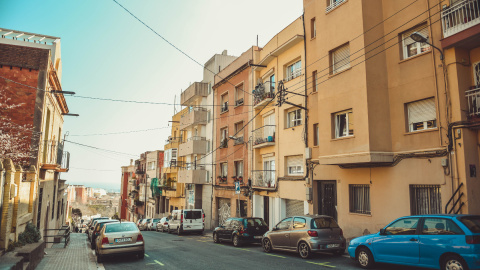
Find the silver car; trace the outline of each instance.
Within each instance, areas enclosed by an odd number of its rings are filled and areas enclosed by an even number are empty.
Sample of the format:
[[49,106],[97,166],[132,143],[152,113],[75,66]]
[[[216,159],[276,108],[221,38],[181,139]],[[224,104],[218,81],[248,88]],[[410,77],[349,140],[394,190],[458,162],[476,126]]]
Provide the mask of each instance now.
[[161,218],[158,222],[156,226],[156,230],[157,232],[159,231],[164,232],[168,229],[169,223],[168,225],[169,219],[172,217],[168,216],[170,217],[165,217]]
[[274,250],[281,250],[298,252],[301,257],[305,259],[310,257],[313,252],[331,252],[337,254],[344,254],[346,246],[346,240],[343,235],[343,231],[332,217],[320,215],[310,215],[306,216],[300,216],[288,217],[279,222],[271,231],[265,233],[262,239],[262,244],[264,251],[268,253]]
[[107,256],[130,254],[135,254],[141,259],[143,259],[145,254],[145,245],[143,236],[137,227],[134,222],[119,222],[117,223],[111,223],[105,224],[96,240],[95,252],[97,256],[97,262],[102,262],[103,258]]

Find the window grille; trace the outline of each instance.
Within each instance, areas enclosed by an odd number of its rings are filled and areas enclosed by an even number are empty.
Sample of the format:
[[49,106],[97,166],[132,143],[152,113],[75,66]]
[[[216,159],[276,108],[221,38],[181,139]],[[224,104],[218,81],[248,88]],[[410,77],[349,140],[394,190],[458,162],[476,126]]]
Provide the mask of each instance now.
[[353,213],[367,214],[371,214],[370,197],[370,189],[369,185],[349,185],[350,208],[350,212]]
[[411,215],[436,214],[442,213],[441,206],[441,192],[440,185],[410,185],[410,201]]

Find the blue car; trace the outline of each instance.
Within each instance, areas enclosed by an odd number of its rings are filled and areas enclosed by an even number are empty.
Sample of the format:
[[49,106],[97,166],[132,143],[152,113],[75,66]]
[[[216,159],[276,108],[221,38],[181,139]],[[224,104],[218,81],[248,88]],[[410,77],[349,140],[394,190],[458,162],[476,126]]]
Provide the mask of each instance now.
[[356,238],[350,241],[348,249],[349,256],[357,261],[361,268],[368,269],[373,267],[376,262],[406,265],[447,270],[467,270],[480,269],[480,215],[439,215],[426,215],[408,216],[397,219],[382,229],[377,233]]

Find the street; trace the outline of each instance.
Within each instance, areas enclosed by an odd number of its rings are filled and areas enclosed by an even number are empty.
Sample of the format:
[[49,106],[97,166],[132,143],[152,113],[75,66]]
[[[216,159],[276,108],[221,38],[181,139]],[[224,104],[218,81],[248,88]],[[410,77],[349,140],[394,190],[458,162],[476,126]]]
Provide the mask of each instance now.
[[[210,233],[206,235],[199,235],[195,234],[178,236],[174,234],[170,234],[152,231],[142,231],[146,243],[145,258],[141,260],[133,256],[106,258],[103,263],[106,270],[117,269],[213,269],[310,269],[314,268],[323,269],[362,269],[346,255],[338,256],[325,253],[315,254],[310,259],[302,260],[297,253],[275,251],[269,254],[264,252],[260,244],[248,244],[236,249],[231,243],[214,244]],[[381,264],[375,269],[382,270],[420,270],[421,268]]]

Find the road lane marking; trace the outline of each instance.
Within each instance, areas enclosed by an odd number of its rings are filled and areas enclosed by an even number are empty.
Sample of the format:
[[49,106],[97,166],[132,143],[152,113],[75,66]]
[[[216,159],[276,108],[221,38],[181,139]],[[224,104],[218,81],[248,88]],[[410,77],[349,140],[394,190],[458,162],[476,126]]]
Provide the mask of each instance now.
[[332,268],[336,268],[336,266],[329,265],[328,266],[329,262],[319,263],[308,261],[305,262],[318,265],[329,267]]
[[265,254],[265,255],[277,257],[282,258],[287,258],[282,256],[271,254],[267,254],[269,253]]
[[195,241],[203,242],[206,243],[211,241],[198,240]]
[[154,262],[162,266],[164,266],[164,264],[156,260],[154,260]]
[[252,250],[241,248],[240,249],[240,250],[249,251],[250,252]]
[[144,255],[147,257],[149,257],[149,255],[147,254]]

